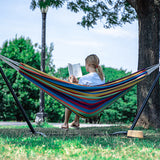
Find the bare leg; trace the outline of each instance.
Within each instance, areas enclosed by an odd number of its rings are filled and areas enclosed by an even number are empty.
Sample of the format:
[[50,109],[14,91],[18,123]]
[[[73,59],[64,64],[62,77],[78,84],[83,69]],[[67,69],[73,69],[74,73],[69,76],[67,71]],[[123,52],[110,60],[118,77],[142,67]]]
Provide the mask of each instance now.
[[71,111],[67,108],[65,108],[65,120],[62,126],[62,128],[68,128],[68,124],[71,113]]
[[74,121],[79,125],[79,116],[77,115],[75,115],[75,117]]
[[79,116],[75,115],[75,119],[74,120],[71,124],[71,126],[75,127],[79,127]]

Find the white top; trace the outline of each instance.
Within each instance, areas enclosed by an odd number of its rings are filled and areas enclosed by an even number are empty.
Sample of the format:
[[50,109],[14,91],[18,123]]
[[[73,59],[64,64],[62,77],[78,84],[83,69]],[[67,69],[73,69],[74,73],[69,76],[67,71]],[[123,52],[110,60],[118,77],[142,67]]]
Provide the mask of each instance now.
[[105,83],[105,79],[103,80],[101,80],[99,76],[96,72],[92,72],[88,74],[81,77],[79,80],[78,84],[91,86],[100,85]]

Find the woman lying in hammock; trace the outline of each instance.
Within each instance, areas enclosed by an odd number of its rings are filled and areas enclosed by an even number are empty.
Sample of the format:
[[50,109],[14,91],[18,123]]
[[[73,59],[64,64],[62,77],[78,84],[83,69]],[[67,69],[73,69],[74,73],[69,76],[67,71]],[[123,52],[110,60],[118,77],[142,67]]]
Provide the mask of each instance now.
[[[78,84],[91,86],[100,85],[105,83],[105,81],[101,66],[99,66],[100,60],[99,62],[99,58],[94,54],[90,54],[92,55],[87,56],[85,60],[85,63],[86,71],[89,72],[87,75],[82,76],[79,80],[79,81],[73,76],[69,77],[69,81],[73,83],[78,83]],[[65,108],[65,117],[64,124],[60,127],[63,129],[68,129],[69,127],[69,125],[68,124],[71,113],[71,111],[67,108]],[[71,124],[71,127],[74,127],[79,128],[79,116],[75,115],[75,119],[74,120]]]

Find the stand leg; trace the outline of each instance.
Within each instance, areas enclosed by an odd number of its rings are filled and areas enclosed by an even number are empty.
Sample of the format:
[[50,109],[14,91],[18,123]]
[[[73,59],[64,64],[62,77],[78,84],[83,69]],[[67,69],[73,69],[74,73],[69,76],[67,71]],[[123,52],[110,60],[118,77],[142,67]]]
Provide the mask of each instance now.
[[0,68],[0,72],[9,89],[11,93],[13,96],[13,97],[15,100],[17,104],[17,105],[21,111],[30,129],[33,134],[35,134],[36,133],[29,120],[24,110],[17,97],[13,90],[13,89],[8,80],[3,71],[1,67]]
[[136,116],[134,121],[130,129],[131,130],[133,130],[137,122],[145,107],[147,102],[148,102],[148,100],[151,95],[153,91],[153,89],[154,89],[156,84],[159,79],[160,75],[160,72],[159,72],[151,87],[149,91],[147,96],[143,102],[143,103],[140,109],[139,108],[139,112],[137,114],[137,116]]
[[[140,109],[135,118],[134,122],[133,122],[131,127],[130,130],[133,130],[137,122],[145,107],[147,102],[148,102],[148,100],[151,95],[153,91],[153,89],[154,89],[156,84],[159,79],[160,75],[160,72],[159,72],[150,89],[148,93],[148,94],[143,102],[143,103]],[[113,133],[111,135],[123,134],[127,134],[127,131],[121,131]]]

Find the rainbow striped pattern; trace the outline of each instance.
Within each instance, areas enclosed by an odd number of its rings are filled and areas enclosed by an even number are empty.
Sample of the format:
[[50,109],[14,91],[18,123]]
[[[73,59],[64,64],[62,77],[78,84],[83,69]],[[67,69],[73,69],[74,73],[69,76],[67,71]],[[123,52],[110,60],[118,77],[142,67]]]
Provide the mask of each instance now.
[[92,117],[96,115],[108,107],[120,97],[124,95],[128,90],[136,84],[144,79],[148,73],[147,73],[146,69],[141,70],[120,79],[100,85],[96,86],[86,86],[68,82],[49,75],[23,63],[20,63],[19,67],[19,71],[22,75],[41,89],[48,94],[59,101],[61,103],[69,109],[78,115],[84,118],[87,118]]

